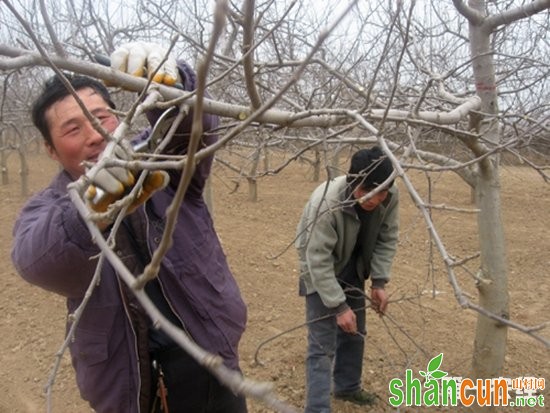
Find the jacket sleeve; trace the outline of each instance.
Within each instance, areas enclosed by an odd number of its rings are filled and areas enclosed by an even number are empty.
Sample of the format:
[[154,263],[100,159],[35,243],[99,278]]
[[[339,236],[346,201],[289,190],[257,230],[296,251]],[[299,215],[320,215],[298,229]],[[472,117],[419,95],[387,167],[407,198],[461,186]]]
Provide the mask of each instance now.
[[[193,110],[191,109],[188,114],[183,120],[170,143],[165,151],[166,153],[178,155],[186,154],[190,140],[193,120]],[[210,173],[213,157],[213,155],[203,159],[199,164],[198,163],[186,195],[198,198],[201,196],[207,179]],[[219,117],[213,114],[203,113],[202,120],[202,126],[203,134],[199,150],[211,145],[217,141],[218,137],[215,131],[219,124]],[[183,86],[185,91],[192,91],[196,89],[197,85],[196,75],[192,68],[186,63],[180,60],[177,63]],[[171,186],[175,189],[179,182],[181,174],[180,171],[170,170]],[[163,112],[159,110],[152,110],[147,115],[152,126]]]
[[383,287],[389,281],[392,262],[396,252],[398,240],[399,224],[399,194],[396,188],[392,194],[392,198],[382,221],[370,263],[371,277],[373,287]]
[[18,272],[26,281],[64,296],[73,298],[82,297],[90,282],[98,260],[90,258],[98,254],[99,250],[92,241],[90,234],[84,222],[80,217],[76,208],[72,203],[68,195],[60,196],[52,196],[52,190],[48,189],[31,199],[22,210],[14,226],[13,237],[12,260]]
[[348,307],[345,304],[346,298],[343,290],[337,280],[335,272],[334,259],[333,252],[338,241],[338,234],[336,228],[336,223],[333,215],[330,211],[325,209],[324,212],[316,213],[318,208],[314,205],[309,205],[309,218],[307,223],[310,227],[308,231],[307,241],[304,247],[305,261],[314,287],[326,307],[330,308],[343,309]]

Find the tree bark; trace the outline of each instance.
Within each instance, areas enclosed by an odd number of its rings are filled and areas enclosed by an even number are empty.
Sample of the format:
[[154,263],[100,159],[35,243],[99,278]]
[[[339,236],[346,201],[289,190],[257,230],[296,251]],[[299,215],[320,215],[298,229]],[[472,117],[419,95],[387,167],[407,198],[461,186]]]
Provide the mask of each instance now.
[[[495,166],[488,171],[482,172],[476,187],[476,199],[479,210],[478,223],[481,260],[480,282],[478,283],[479,303],[482,307],[495,314],[508,319],[508,287],[506,255],[503,226],[501,218],[501,201],[500,197],[499,168],[495,161]],[[501,377],[503,369],[507,340],[507,327],[497,321],[478,314],[472,364],[472,374],[474,378],[486,378]]]
[[[504,318],[508,318],[508,287],[507,262],[501,207],[499,172],[499,159],[497,155],[493,155],[480,162],[475,186],[476,202],[479,209],[478,222],[481,261],[478,288],[480,306],[491,312]],[[495,144],[499,143],[498,105],[494,62],[490,40],[492,32],[483,26],[483,20],[470,20],[470,38],[474,76],[477,93],[481,99],[481,110],[485,118],[480,130],[484,138]],[[503,370],[507,340],[507,328],[501,323],[478,314],[472,362],[472,377],[477,378],[489,378],[501,376]],[[468,5],[481,15],[485,15],[485,1],[477,0],[470,0]]]

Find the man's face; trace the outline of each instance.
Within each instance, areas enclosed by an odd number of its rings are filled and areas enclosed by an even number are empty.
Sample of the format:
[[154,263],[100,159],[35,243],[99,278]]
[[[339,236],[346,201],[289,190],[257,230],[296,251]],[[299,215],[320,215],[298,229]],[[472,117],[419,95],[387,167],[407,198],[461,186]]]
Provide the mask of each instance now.
[[[48,124],[53,146],[47,145],[47,149],[51,158],[58,161],[63,167],[75,180],[85,172],[83,161],[95,162],[107,144],[100,133],[95,130],[72,95],[70,95],[55,103],[47,109],[45,115]],[[106,131],[113,132],[118,124],[118,119],[109,110],[109,106],[101,96],[93,88],[84,88],[76,92],[89,112],[97,118]]]
[[[372,211],[378,207],[388,196],[388,190],[386,189],[379,192],[367,200],[359,203],[362,209],[366,211]],[[359,199],[369,193],[373,189],[367,190],[358,185],[353,192],[354,199]]]

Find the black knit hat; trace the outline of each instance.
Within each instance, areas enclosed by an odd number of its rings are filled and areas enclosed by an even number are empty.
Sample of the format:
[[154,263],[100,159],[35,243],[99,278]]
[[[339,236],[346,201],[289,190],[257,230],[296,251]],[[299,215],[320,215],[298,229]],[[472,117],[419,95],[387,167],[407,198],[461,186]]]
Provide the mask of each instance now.
[[[352,157],[349,172],[348,170],[347,181],[353,189],[359,186],[368,190],[374,189],[384,182],[392,173],[394,168],[391,162],[388,158],[378,146],[367,149],[362,149],[356,152]],[[388,188],[393,185],[393,180],[385,187]]]

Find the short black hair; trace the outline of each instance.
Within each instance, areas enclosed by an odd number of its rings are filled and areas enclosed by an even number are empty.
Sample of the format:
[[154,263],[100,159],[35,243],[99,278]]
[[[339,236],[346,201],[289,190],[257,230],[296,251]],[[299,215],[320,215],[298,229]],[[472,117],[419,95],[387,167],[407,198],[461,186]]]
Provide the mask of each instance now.
[[[379,186],[390,177],[394,169],[390,160],[378,146],[373,146],[375,147],[358,150],[352,157],[350,166],[347,177],[347,181],[353,190],[359,186],[367,190],[371,190]],[[393,179],[389,184],[384,186],[389,189],[394,183]]]
[[[48,123],[45,114],[49,107],[71,94],[57,73],[45,82],[41,93],[34,102],[32,108],[32,119],[35,126],[39,131],[48,145],[53,146],[53,144]],[[75,91],[87,88],[91,88],[99,94],[112,109],[115,109],[115,105],[110,96],[110,94],[104,84],[97,80],[86,76],[63,73]]]

